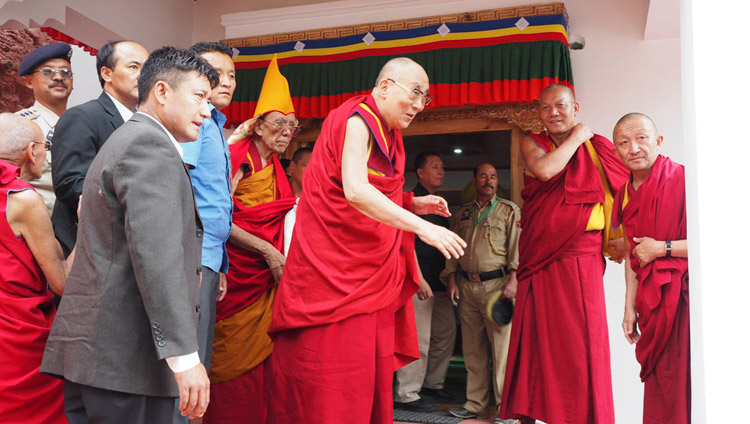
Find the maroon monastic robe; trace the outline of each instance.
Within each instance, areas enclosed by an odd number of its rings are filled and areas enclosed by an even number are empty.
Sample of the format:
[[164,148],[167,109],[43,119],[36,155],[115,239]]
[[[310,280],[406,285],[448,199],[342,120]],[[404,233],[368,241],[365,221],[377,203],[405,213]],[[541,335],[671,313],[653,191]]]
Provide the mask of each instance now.
[[6,212],[9,193],[33,189],[28,183],[18,178],[19,168],[0,159],[0,365],[0,422],[38,424],[61,424],[67,422],[63,412],[63,381],[39,372],[45,345],[55,313],[52,293],[48,290],[45,277],[23,238],[16,236],[7,221]]
[[[644,408],[644,423],[689,423],[691,401],[688,265],[687,258],[661,257],[642,267],[631,251],[631,266],[637,277],[636,309],[641,337],[636,345],[636,356],[641,366],[641,378],[645,385]],[[616,195],[612,219],[613,226],[624,225],[626,234],[631,241],[631,247],[635,248],[634,237],[648,237],[658,240],[687,240],[687,232],[684,167],[663,156],[659,155],[648,177],[636,191],[630,182]]]
[[[604,261],[602,255],[602,231],[586,231],[594,205],[605,201],[605,193],[599,172],[586,147],[582,145],[560,173],[545,183],[527,174],[523,191],[522,233],[519,244],[518,288],[500,416],[504,418],[532,417],[550,423],[613,423],[614,419],[608,335],[603,285]],[[601,163],[607,182],[614,193],[625,181],[628,171],[614,154],[612,142],[596,134],[590,141]],[[543,133],[530,136],[547,153],[552,150],[552,140]]]
[[413,235],[368,218],[352,207],[345,198],[342,184],[341,163],[347,120],[356,113],[365,120],[371,131],[371,152],[368,162],[369,182],[396,204],[411,210],[411,193],[403,193],[405,155],[400,130],[387,130],[371,95],[354,97],[330,113],[324,123],[303,181],[304,188],[297,211],[297,220],[284,273],[277,294],[270,331],[274,336],[274,350],[270,358],[272,374],[267,385],[270,401],[268,423],[280,424],[305,422],[336,423],[393,423],[391,384],[393,371],[419,356],[411,297],[418,290]]

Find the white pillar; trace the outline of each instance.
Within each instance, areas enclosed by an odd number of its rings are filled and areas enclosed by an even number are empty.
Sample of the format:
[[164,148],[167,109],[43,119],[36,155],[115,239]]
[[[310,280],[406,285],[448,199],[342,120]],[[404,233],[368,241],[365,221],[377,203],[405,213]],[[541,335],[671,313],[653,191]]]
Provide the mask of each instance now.
[[746,80],[750,63],[747,46],[750,11],[750,3],[727,0],[682,0],[682,58],[684,131],[687,162],[688,220],[690,275],[693,399],[693,423],[748,422],[750,367],[748,325],[750,321],[750,224],[748,177],[750,173],[750,106],[750,86]]

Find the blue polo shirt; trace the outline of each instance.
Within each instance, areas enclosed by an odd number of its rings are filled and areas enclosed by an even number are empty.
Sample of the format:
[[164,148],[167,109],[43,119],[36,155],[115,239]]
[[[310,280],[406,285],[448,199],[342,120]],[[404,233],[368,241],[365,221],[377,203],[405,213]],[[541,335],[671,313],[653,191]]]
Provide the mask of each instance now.
[[211,104],[211,117],[205,119],[195,142],[181,143],[184,152],[183,161],[189,165],[189,171],[194,189],[195,197],[200,216],[203,223],[204,231],[202,250],[202,265],[211,269],[216,272],[226,273],[228,268],[228,260],[226,248],[226,244],[231,228],[231,218],[233,206],[230,191],[230,175],[231,163],[229,154],[228,145],[221,130],[227,118]]

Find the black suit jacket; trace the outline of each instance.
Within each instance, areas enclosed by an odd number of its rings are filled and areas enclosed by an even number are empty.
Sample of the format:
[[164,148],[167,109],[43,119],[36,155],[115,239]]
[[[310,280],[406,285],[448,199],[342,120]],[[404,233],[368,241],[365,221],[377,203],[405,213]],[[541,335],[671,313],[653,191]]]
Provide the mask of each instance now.
[[148,116],[136,115],[114,132],[92,163],[84,183],[76,256],[46,346],[41,371],[84,385],[126,393],[150,396],[178,396],[178,387],[165,359],[198,351],[196,323],[199,315],[198,296],[201,267],[201,245],[203,232],[188,173],[177,151],[164,130]]
[[122,118],[114,103],[106,93],[102,92],[98,99],[93,100],[67,110],[59,119],[52,140],[52,175],[56,201],[53,209],[52,220],[55,235],[61,244],[66,257],[75,246],[78,223],[77,214],[78,198],[82,194],[84,178],[94,158],[110,135],[123,124]]

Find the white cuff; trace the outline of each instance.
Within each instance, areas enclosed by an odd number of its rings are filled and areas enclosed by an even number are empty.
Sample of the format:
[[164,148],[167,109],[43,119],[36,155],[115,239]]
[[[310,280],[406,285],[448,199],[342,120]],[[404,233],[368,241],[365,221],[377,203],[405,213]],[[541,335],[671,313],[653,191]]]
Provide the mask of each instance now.
[[168,365],[173,373],[177,373],[185,371],[190,369],[201,363],[197,351],[190,354],[186,355],[170,357],[166,358]]

